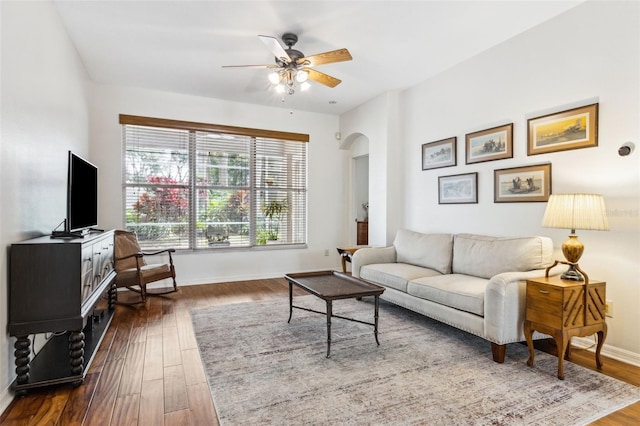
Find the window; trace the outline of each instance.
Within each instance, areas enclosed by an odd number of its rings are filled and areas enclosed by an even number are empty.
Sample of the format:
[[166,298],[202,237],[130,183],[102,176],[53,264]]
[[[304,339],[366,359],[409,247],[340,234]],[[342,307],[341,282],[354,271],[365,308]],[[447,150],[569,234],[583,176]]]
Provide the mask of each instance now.
[[297,245],[306,243],[307,157],[308,135],[122,115],[119,122],[123,125],[123,204],[125,228],[137,233],[141,246],[145,248],[211,249],[279,245]]

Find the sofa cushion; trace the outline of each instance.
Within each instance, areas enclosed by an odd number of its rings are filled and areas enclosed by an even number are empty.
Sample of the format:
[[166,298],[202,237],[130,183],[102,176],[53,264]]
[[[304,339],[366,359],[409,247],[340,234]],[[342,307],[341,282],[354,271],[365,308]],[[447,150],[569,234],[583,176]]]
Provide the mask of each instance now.
[[360,278],[391,288],[404,292],[407,292],[407,282],[416,278],[434,276],[440,275],[440,273],[431,269],[421,267],[413,265],[401,263],[386,263],[384,264],[371,264],[363,266],[360,270]]
[[459,234],[454,237],[452,270],[454,273],[470,275],[487,279],[504,272],[521,272],[545,268],[551,264],[553,248],[553,244],[550,238],[537,236],[531,237],[496,237],[468,234]]
[[407,286],[407,293],[416,297],[427,300],[481,316],[484,316],[484,300],[485,288],[489,280],[472,276],[456,274],[449,274],[438,276],[421,278],[410,281]]
[[453,243],[451,234],[425,234],[403,229],[399,229],[397,233],[393,244],[397,253],[397,262],[402,263],[406,263],[432,269],[444,274],[451,273],[451,267],[452,247]]

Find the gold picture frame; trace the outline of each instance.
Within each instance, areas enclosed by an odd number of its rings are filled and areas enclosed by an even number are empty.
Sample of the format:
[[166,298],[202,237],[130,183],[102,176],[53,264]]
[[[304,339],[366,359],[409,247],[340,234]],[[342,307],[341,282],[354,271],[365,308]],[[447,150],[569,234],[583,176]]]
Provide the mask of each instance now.
[[527,155],[533,155],[598,146],[598,115],[599,103],[580,107],[529,119],[528,124],[528,148]]
[[551,163],[540,164],[494,170],[494,203],[517,202],[544,202],[548,201],[551,191]]
[[466,164],[469,164],[504,159],[513,157],[513,123],[508,124],[472,133],[466,135],[465,141],[466,151]]

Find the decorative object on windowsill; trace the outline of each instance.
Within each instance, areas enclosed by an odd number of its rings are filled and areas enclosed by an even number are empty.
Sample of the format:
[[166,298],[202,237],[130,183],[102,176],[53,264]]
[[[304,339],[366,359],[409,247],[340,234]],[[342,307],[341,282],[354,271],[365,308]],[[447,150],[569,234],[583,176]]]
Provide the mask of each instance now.
[[223,68],[259,68],[276,69],[268,77],[270,82],[274,84],[278,93],[293,95],[296,89],[296,83],[300,84],[300,90],[304,91],[310,87],[307,79],[311,80],[331,88],[340,84],[341,80],[310,68],[319,65],[352,60],[351,54],[345,48],[309,56],[306,56],[301,52],[292,48],[298,41],[297,35],[292,33],[286,33],[282,36],[282,40],[288,49],[283,48],[276,38],[268,36],[258,35],[259,38],[275,56],[275,64],[255,65],[223,66]]
[[609,228],[605,205],[603,197],[598,194],[552,194],[549,199],[542,223],[544,227],[571,229],[569,239],[562,244],[562,250],[567,262],[561,262],[569,265],[569,269],[560,277],[565,280],[584,281],[584,276],[579,272],[578,261],[584,252],[584,246],[578,239],[575,229],[592,230],[608,230]]
[[280,224],[284,214],[288,211],[288,203],[286,197],[281,200],[275,199],[262,204],[261,209],[266,221],[266,228],[263,230],[259,230],[260,235],[258,239],[260,244],[265,244],[271,241],[278,241],[280,229]]
[[229,235],[225,225],[208,225],[206,231],[206,236],[209,246],[211,247],[230,246]]
[[364,217],[363,221],[366,222],[368,222],[368,214],[369,204],[370,203],[366,202],[361,205],[363,210],[364,210]]

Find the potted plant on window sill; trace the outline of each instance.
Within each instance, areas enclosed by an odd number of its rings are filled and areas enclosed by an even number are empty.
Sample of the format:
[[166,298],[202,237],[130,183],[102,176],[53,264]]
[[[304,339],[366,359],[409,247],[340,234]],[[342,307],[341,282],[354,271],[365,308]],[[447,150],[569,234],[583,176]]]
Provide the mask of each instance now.
[[288,210],[287,198],[283,198],[282,200],[272,200],[268,202],[264,202],[261,207],[262,212],[265,218],[266,227],[259,231],[258,242],[268,244],[277,241],[279,237],[280,223],[284,215]]

